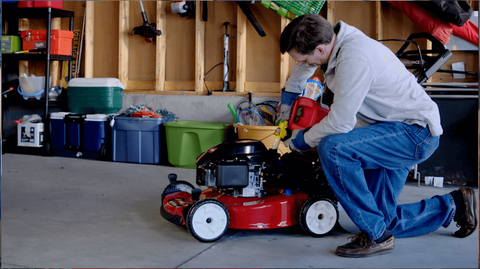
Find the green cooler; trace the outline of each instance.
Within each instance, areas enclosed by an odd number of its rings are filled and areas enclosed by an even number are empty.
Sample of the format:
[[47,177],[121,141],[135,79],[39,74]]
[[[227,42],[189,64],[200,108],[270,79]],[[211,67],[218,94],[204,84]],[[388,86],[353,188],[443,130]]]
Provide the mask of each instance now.
[[117,113],[122,107],[122,93],[125,88],[118,78],[74,78],[68,82],[68,90],[67,94],[68,98],[68,107],[71,112],[79,114],[108,114]]

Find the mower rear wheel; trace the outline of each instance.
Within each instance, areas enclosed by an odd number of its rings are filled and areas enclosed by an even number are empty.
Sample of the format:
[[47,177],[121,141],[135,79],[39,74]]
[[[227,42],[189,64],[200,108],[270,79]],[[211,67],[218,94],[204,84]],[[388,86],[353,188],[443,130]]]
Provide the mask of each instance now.
[[335,227],[338,221],[339,215],[337,207],[330,199],[323,197],[313,197],[308,200],[302,207],[300,214],[300,225],[304,232],[314,237],[320,237],[325,235],[331,232]]
[[180,180],[181,181],[176,181],[175,184],[171,184],[167,185],[163,192],[163,194],[166,194],[178,191],[182,191],[191,193],[192,191],[195,187],[190,183],[189,182]]
[[227,230],[229,225],[229,214],[227,208],[219,200],[207,198],[198,201],[192,205],[188,212],[186,222],[187,229],[191,233],[193,237],[202,242],[212,242],[217,240],[223,236]]

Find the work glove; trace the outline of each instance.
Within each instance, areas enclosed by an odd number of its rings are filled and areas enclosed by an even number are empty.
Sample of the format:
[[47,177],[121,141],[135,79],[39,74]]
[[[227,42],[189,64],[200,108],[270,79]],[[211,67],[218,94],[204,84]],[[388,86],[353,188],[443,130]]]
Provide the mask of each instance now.
[[280,106],[276,114],[276,122],[288,121],[290,117],[291,111],[291,105],[284,104],[280,104]]
[[284,141],[284,145],[289,148],[293,151],[302,152],[306,151],[310,149],[310,145],[309,145],[305,142],[304,137],[305,134],[310,128],[306,129],[302,130],[298,129],[294,130],[289,138]]
[[282,90],[281,101],[280,106],[278,107],[275,119],[276,124],[282,121],[287,121],[290,119],[291,107],[294,101],[299,95],[298,93],[294,93],[285,91],[285,89]]

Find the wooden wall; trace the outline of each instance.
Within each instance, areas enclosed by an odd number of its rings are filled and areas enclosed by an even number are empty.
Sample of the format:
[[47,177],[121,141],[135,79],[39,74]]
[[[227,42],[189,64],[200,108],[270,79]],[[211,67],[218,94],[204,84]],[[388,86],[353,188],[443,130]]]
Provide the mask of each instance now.
[[[288,55],[280,55],[278,42],[282,28],[290,21],[261,6],[260,1],[248,5],[266,33],[266,37],[260,37],[234,1],[208,1],[208,22],[201,21],[201,2],[197,2],[197,18],[190,18],[171,13],[170,6],[173,1],[142,1],[150,23],[154,22],[162,32],[156,42],[148,43],[140,36],[131,34],[132,28],[143,24],[139,3],[135,1],[64,1],[64,9],[75,11],[75,30],[82,30],[84,11],[86,11],[86,20],[84,52],[80,77],[118,77],[128,89],[125,93],[165,94],[186,94],[203,95],[207,93],[207,86],[210,91],[222,89],[223,66],[219,65],[205,76],[206,72],[223,61],[223,36],[225,32],[224,22],[231,22],[228,27],[229,41],[229,76],[230,86],[235,92],[231,93],[213,92],[219,95],[241,95],[249,91],[255,92],[257,96],[278,96],[293,66]],[[367,1],[329,1],[322,9],[321,14],[332,22],[341,20],[360,29],[374,39],[405,38],[412,33],[423,32],[421,28],[413,23],[398,9],[385,2]],[[467,70],[478,72],[478,52],[467,52],[455,51],[453,56],[444,68],[450,68],[449,63],[463,61]],[[444,82],[453,81],[452,74],[438,73],[430,81],[435,82]],[[385,44],[395,51],[400,47],[401,43],[389,42]],[[31,64],[26,69],[34,73],[42,69]],[[68,21],[64,19],[57,25],[62,28],[68,28]],[[40,22],[23,23],[24,28],[30,27]],[[473,7],[478,11],[478,2],[472,2]],[[469,77],[465,81],[478,79]]]

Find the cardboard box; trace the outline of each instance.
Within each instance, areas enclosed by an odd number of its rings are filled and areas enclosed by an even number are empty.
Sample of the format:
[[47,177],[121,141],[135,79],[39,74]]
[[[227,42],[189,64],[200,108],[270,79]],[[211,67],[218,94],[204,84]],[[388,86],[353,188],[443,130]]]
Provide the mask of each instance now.
[[42,147],[44,140],[44,123],[30,123],[17,123],[17,145],[23,147]]

